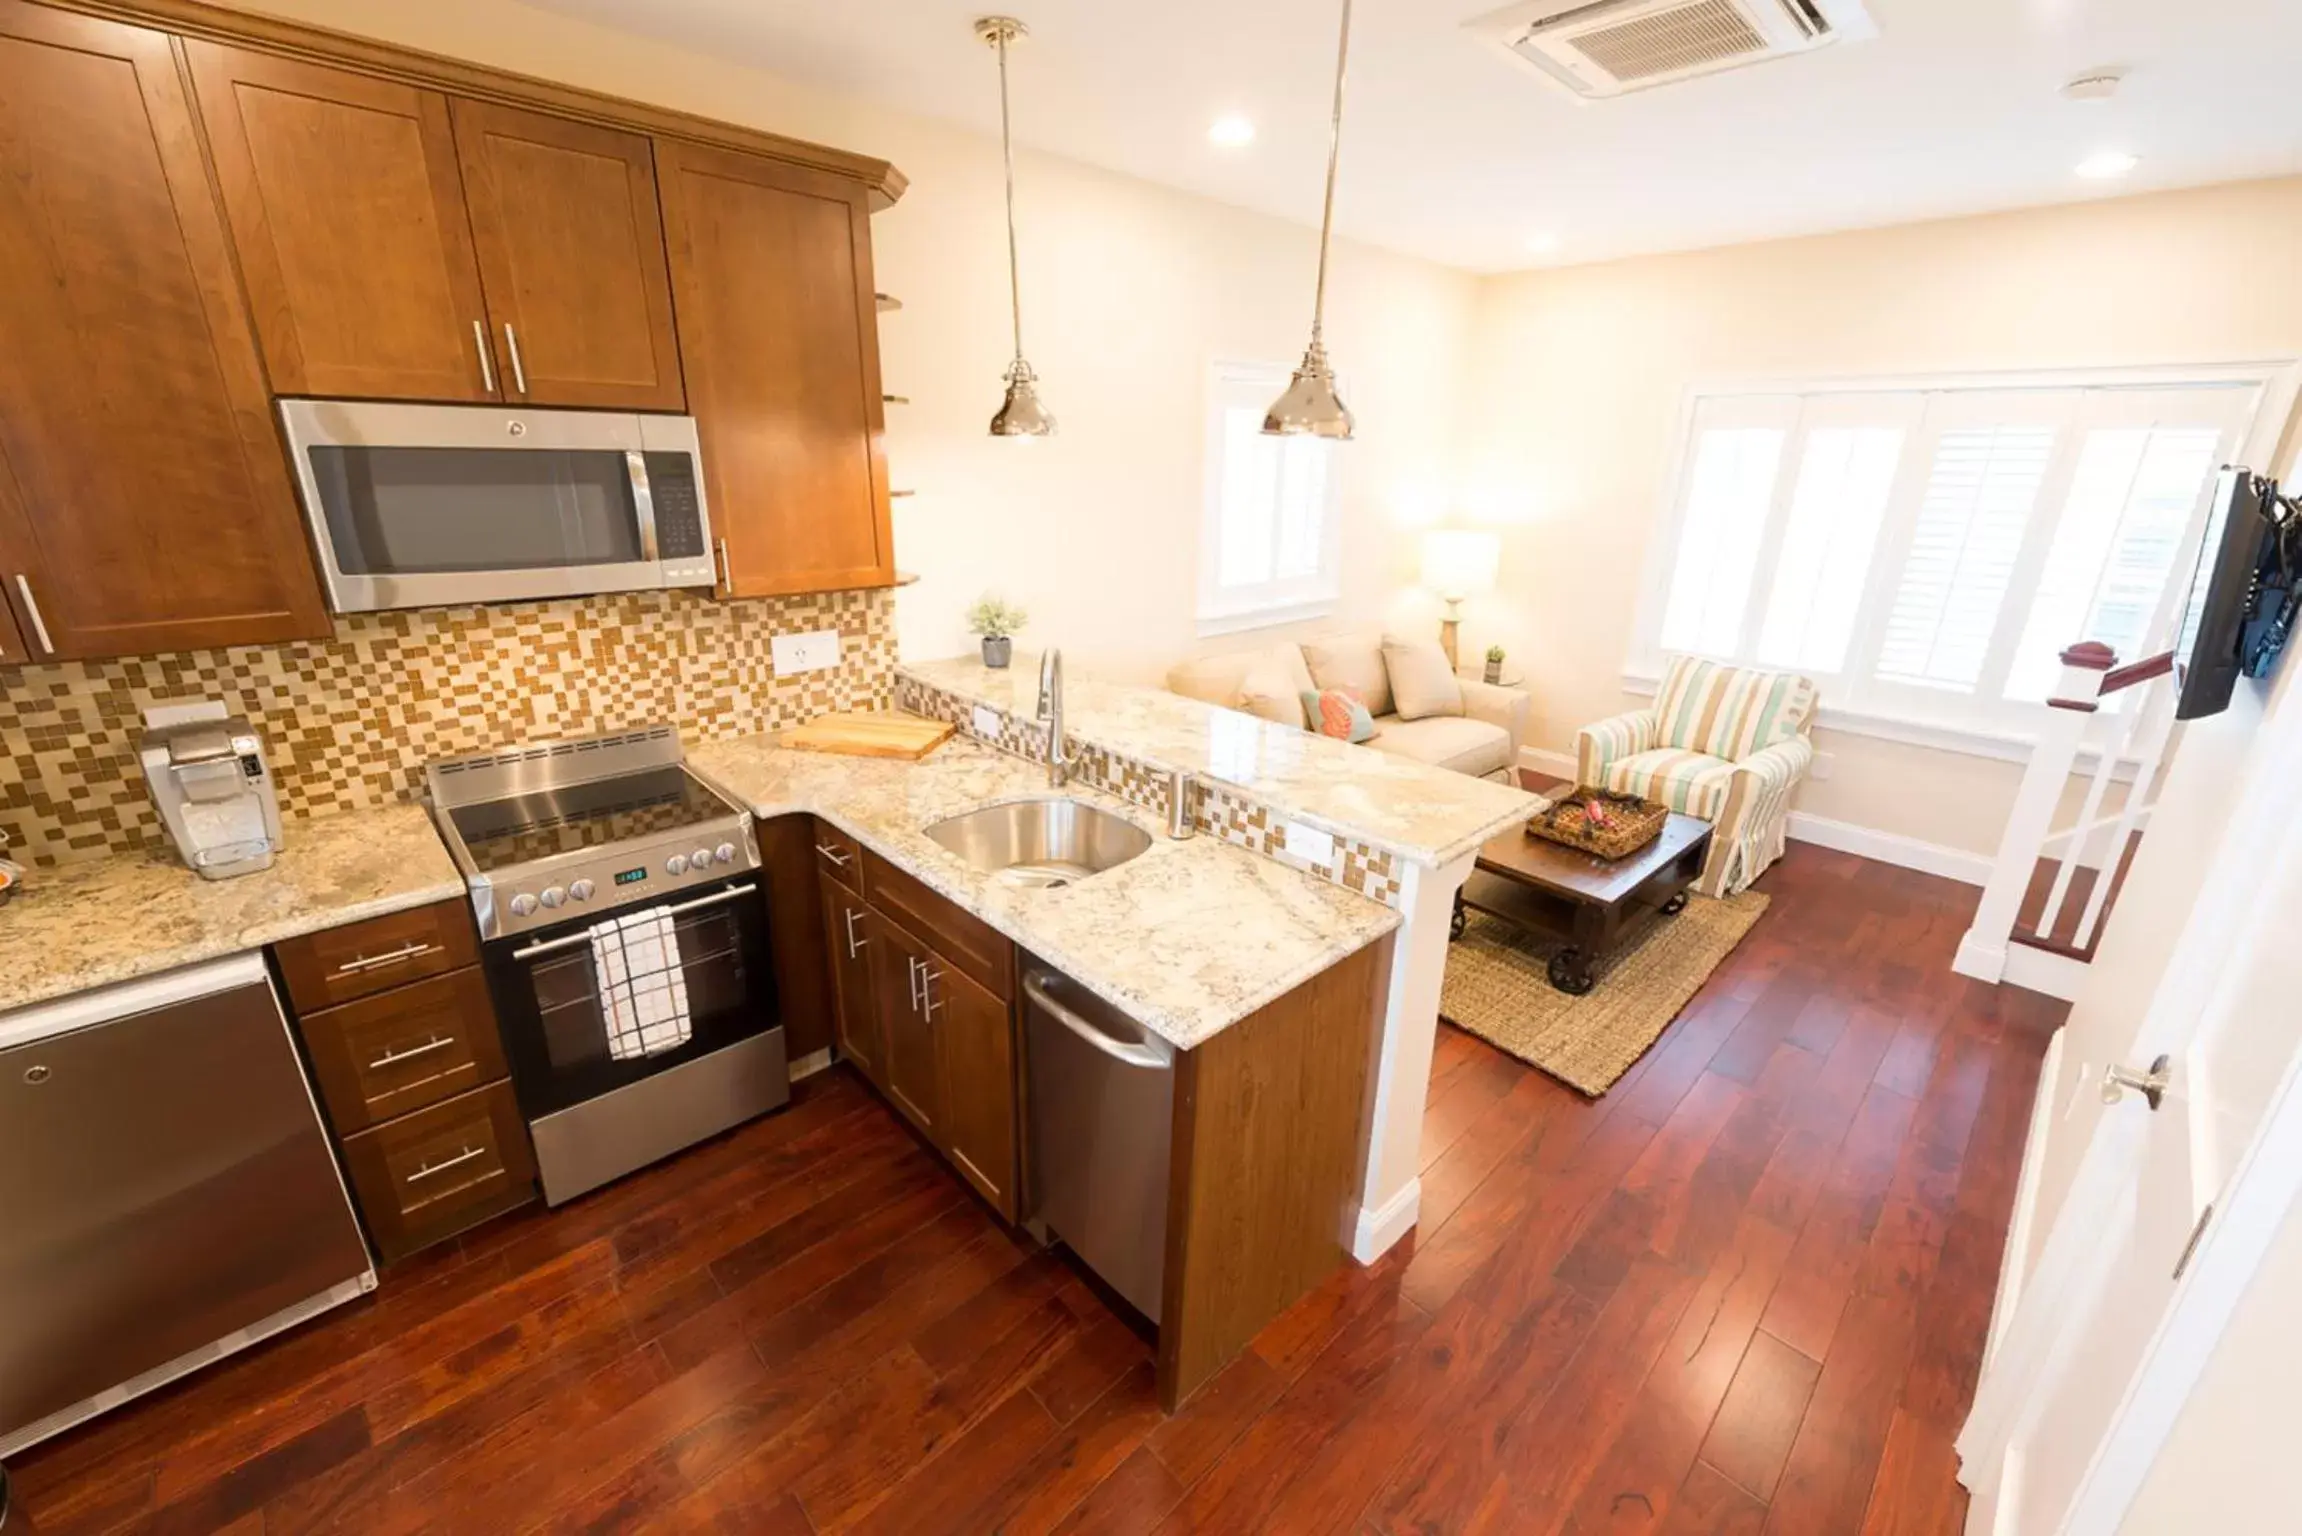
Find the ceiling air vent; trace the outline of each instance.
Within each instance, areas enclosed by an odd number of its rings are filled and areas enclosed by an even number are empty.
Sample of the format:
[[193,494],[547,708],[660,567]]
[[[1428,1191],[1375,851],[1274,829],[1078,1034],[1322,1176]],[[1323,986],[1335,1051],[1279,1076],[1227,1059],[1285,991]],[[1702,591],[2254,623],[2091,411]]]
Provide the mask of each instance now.
[[1875,36],[1876,29],[1860,0],[1529,0],[1465,23],[1470,29],[1512,57],[1583,98],[1614,96],[1821,47],[1832,42]]

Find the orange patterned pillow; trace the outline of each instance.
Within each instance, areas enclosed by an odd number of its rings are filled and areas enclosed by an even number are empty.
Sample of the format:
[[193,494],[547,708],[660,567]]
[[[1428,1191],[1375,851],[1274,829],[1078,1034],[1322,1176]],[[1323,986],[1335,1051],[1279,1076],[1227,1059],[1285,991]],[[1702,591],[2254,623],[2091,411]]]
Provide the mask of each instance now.
[[1372,738],[1376,733],[1371,714],[1354,692],[1341,689],[1305,690],[1302,696],[1304,709],[1313,729],[1322,734],[1352,743],[1362,743]]

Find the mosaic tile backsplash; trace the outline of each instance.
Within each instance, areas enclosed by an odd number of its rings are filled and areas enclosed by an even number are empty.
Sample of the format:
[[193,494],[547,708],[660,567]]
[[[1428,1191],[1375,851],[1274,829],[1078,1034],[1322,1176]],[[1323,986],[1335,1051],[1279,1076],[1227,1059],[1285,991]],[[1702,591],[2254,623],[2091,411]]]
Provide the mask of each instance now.
[[[1334,837],[1332,862],[1320,863],[1297,857],[1285,848],[1282,815],[1222,785],[1200,780],[1193,783],[1192,822],[1199,831],[1294,867],[1395,908],[1401,901],[1403,877],[1395,855],[1351,838]],[[898,674],[894,688],[895,706],[911,713],[953,723],[958,731],[1002,751],[1039,761],[1045,760],[1046,725],[991,708],[997,729],[987,737],[977,730],[973,703],[905,674]],[[1167,818],[1170,777],[1152,765],[1073,738],[1075,779]]]
[[[787,727],[831,710],[889,708],[895,657],[893,593],[879,589],[727,603],[681,592],[655,592],[522,604],[339,617],[329,640],[92,662],[0,668],[0,841],[12,857],[41,865],[140,848],[164,839],[135,754],[143,710],[154,703],[216,697],[260,728],[288,819],[413,798],[426,761],[528,741],[587,735],[668,719],[692,742]],[[773,635],[824,629],[842,633],[840,666],[777,680],[769,651]]]

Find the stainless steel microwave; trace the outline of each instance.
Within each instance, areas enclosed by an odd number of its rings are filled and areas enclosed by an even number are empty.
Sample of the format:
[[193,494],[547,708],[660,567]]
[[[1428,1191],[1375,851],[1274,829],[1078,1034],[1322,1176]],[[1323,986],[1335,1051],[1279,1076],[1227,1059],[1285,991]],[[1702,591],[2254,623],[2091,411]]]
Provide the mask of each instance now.
[[691,417],[586,411],[284,399],[280,415],[332,607],[342,613],[714,585],[716,573],[696,425]]

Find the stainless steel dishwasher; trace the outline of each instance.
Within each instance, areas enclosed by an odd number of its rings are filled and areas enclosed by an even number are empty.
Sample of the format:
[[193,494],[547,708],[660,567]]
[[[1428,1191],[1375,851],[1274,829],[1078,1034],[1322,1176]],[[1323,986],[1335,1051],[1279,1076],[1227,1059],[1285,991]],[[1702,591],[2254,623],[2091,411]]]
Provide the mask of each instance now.
[[1035,966],[1024,973],[1030,1148],[1033,1183],[1028,1218],[1072,1249],[1103,1280],[1154,1323],[1160,1318],[1167,1221],[1175,1048],[1071,980]]
[[245,954],[0,1015],[0,1356],[0,1455],[6,1455],[373,1287],[374,1271],[262,957]]

